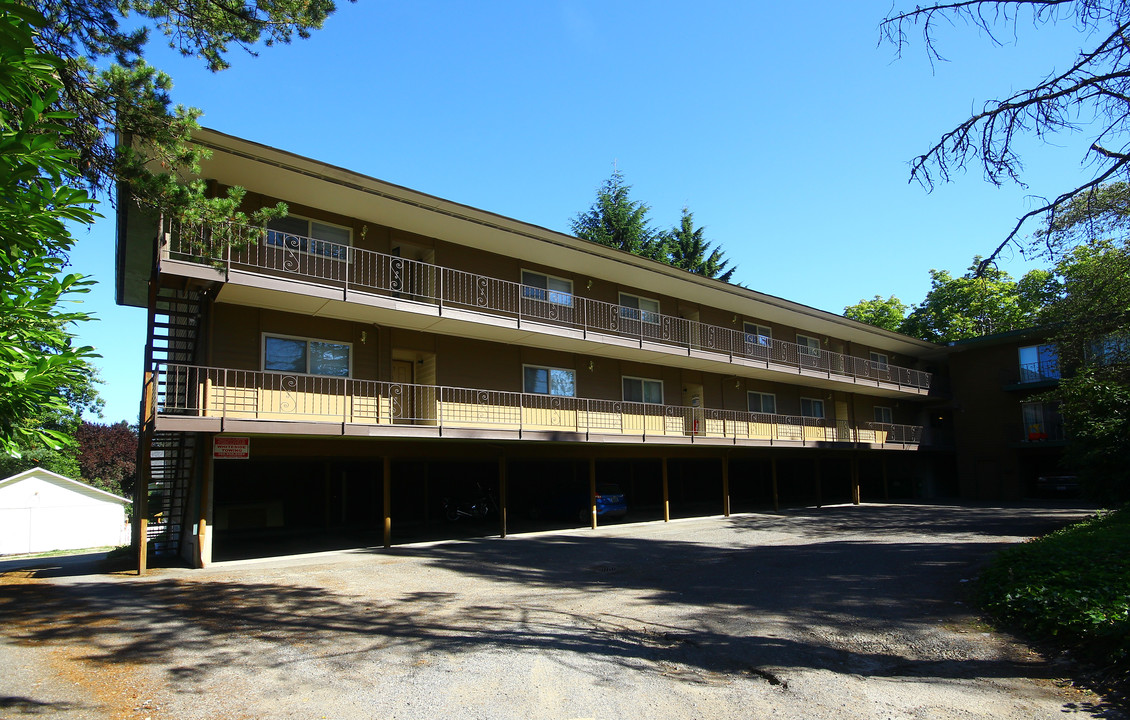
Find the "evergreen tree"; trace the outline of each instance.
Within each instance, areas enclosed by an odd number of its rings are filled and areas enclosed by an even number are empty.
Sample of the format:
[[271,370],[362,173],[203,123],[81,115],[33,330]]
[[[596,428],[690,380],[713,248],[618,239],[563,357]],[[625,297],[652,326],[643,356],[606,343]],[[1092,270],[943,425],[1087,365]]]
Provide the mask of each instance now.
[[726,268],[730,261],[723,258],[723,250],[719,247],[711,250],[711,243],[705,240],[703,227],[694,228],[693,214],[687,207],[683,207],[680,225],[661,235],[661,239],[666,255],[666,261],[673,266],[693,273],[729,282],[737,266]]
[[623,175],[618,169],[598,188],[596,200],[587,212],[580,213],[571,220],[572,231],[577,237],[597,243],[654,259],[661,259],[663,251],[662,242],[650,225],[648,217],[650,207],[646,204],[632,200],[630,196],[631,185],[625,184]]

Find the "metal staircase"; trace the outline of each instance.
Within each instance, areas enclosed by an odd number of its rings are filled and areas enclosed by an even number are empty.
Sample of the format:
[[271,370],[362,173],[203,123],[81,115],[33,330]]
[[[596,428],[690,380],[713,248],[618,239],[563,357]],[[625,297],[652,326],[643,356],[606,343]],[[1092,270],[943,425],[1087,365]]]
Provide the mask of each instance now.
[[[182,537],[185,526],[189,490],[195,470],[196,448],[196,434],[181,432],[159,432],[150,424],[142,430],[148,433],[147,513],[148,517],[147,536],[151,553],[159,557],[175,557],[180,554]],[[169,377],[168,364],[185,366],[195,363],[204,302],[199,291],[168,288],[159,288],[151,299],[146,363],[153,401],[150,407],[158,412],[165,403],[172,407],[188,407],[188,397],[169,397],[170,392],[183,394],[190,391],[187,383]]]

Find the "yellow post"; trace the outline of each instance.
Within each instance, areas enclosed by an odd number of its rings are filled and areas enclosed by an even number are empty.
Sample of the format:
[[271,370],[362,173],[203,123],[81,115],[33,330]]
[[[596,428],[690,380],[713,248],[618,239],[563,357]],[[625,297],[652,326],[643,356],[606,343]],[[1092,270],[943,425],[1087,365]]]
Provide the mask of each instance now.
[[500,527],[500,536],[505,539],[507,535],[507,483],[506,460],[504,456],[499,456],[499,505]]
[[859,505],[861,501],[859,471],[857,458],[853,457],[851,461],[852,501],[854,505]]
[[724,516],[729,517],[731,513],[730,500],[729,467],[729,456],[724,456],[722,462],[723,505]]
[[667,457],[662,458],[662,492],[663,512],[664,522],[670,522],[669,494],[668,467]]
[[144,383],[141,413],[140,436],[138,450],[138,462],[134,493],[134,518],[137,528],[137,575],[144,575],[147,570],[148,539],[147,535],[148,517],[148,494],[151,471],[151,450],[154,427],[154,395],[155,375],[151,370],[144,373]]
[[816,504],[818,508],[822,507],[822,485],[820,467],[820,461],[817,457],[814,461],[814,471],[816,495]]
[[386,549],[391,547],[391,458],[386,455],[383,459],[383,540]]
[[590,457],[589,466],[590,502],[591,524],[591,529],[597,529],[596,487],[596,472],[595,457]]
[[771,461],[772,486],[773,504],[774,512],[779,512],[779,506],[778,475],[777,460],[774,456]]
[[206,435],[207,440],[203,443],[205,455],[202,459],[203,463],[203,473],[200,496],[200,503],[198,515],[197,557],[198,567],[203,568],[211,564],[211,539],[208,528],[209,509],[214,480],[214,463],[212,443],[214,436]]
[[882,475],[883,485],[884,501],[889,501],[889,494],[888,473],[887,460],[884,456],[881,461],[882,465]]

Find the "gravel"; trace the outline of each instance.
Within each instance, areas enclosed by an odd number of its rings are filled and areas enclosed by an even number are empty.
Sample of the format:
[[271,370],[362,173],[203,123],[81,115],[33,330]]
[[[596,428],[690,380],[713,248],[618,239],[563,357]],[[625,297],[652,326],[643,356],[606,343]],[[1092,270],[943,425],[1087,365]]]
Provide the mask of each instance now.
[[142,578],[92,572],[90,564],[58,558],[0,565],[0,717],[200,719],[208,718],[711,718],[1051,719],[1067,715],[1124,717],[1097,697],[1068,682],[1071,666],[988,629],[969,603],[970,581],[994,550],[1080,518],[1085,510],[1053,506],[889,505],[846,506],[617,526],[588,530],[433,543],[218,564],[206,570],[157,570]]

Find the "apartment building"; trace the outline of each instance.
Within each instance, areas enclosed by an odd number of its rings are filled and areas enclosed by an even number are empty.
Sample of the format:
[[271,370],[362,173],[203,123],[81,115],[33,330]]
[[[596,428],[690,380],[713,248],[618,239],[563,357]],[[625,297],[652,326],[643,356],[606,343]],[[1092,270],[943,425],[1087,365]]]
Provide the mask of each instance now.
[[[142,533],[152,549],[200,566],[245,540],[299,542],[339,532],[388,545],[400,532],[434,523],[440,501],[480,491],[491,498],[500,533],[579,487],[587,498],[580,518],[596,526],[598,486],[613,482],[626,494],[633,515],[729,514],[734,508],[912,493],[939,455],[929,452],[934,365],[945,357],[940,347],[763,293],[691,274],[653,261],[211,130],[202,130],[196,140],[214,153],[201,172],[214,193],[236,184],[247,189],[247,210],[286,201],[290,213],[254,242],[231,246],[216,241],[219,229],[145,216],[124,197],[119,204],[117,301],[150,309],[142,414],[143,465],[149,491],[138,494]],[[229,227],[221,234],[241,236],[247,229]]]
[[973,499],[990,499],[1032,497],[1067,492],[1075,488],[1071,472],[1062,465],[1063,450],[1066,445],[1063,421],[1056,402],[1043,398],[1044,393],[1060,384],[1061,372],[1056,346],[1050,342],[1047,328],[1030,328],[955,342],[949,350],[948,372],[952,386],[951,409],[955,434],[958,481],[961,496]]

